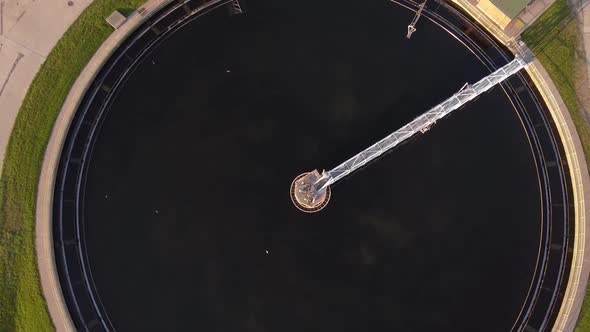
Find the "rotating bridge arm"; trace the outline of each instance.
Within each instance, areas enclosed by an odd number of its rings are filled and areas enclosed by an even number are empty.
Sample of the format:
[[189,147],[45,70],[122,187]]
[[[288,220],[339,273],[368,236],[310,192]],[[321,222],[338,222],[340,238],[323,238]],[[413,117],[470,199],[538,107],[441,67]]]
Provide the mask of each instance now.
[[466,85],[459,91],[449,98],[391,134],[352,157],[336,167],[328,171],[324,171],[321,178],[315,183],[320,186],[317,192],[320,193],[327,187],[350,174],[379,156],[400,144],[417,133],[427,131],[435,122],[479,96],[510,77],[521,69],[526,66],[527,60],[517,56],[514,60],[472,85]]

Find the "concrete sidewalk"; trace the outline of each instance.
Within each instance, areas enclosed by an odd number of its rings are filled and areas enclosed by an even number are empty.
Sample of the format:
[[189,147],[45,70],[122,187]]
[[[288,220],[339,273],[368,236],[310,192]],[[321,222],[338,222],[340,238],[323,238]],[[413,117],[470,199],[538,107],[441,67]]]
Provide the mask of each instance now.
[[46,0],[42,1],[28,0],[0,0],[0,171],[1,173],[6,148],[16,116],[30,84],[42,64],[51,50],[59,39],[83,10],[87,7],[91,0]]

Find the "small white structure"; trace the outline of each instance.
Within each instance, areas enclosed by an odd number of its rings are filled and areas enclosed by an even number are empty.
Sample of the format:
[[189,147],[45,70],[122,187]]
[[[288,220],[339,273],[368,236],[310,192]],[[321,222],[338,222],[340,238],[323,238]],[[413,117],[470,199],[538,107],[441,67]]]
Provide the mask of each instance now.
[[116,9],[113,13],[106,18],[107,23],[109,23],[113,28],[117,29],[126,21],[126,17],[118,11]]
[[415,26],[420,18],[426,4],[427,0],[426,0],[420,4],[411,23],[408,26],[407,39],[410,39],[412,35],[416,30]]

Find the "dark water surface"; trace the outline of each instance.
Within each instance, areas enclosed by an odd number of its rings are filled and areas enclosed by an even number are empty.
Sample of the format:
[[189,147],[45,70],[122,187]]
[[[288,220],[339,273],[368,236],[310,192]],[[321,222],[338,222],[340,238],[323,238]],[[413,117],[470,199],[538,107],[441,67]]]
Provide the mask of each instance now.
[[516,113],[499,87],[411,141],[335,186],[329,207],[315,215],[302,214],[291,204],[288,193],[292,178],[305,171],[333,167],[444,99],[468,82],[472,83],[488,73],[481,63],[453,37],[424,19],[410,42],[405,39],[405,30],[413,14],[385,0],[315,1],[251,1],[248,15],[230,18],[223,9],[197,20],[168,40],[141,65],[121,91],[104,124],[93,153],[86,186],[85,217],[89,259],[97,289],[111,320],[120,331],[140,330],[265,331],[509,331],[526,297],[538,251],[540,214],[539,187],[528,140]]

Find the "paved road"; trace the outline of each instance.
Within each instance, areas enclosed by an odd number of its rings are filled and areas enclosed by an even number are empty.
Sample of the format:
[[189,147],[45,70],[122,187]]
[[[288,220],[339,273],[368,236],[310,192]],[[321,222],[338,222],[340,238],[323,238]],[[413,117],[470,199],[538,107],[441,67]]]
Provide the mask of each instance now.
[[17,114],[23,99],[32,80],[51,49],[71,24],[92,0],[0,0],[0,172],[2,168],[7,142]]

